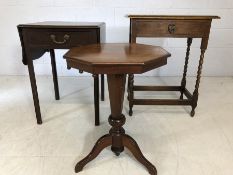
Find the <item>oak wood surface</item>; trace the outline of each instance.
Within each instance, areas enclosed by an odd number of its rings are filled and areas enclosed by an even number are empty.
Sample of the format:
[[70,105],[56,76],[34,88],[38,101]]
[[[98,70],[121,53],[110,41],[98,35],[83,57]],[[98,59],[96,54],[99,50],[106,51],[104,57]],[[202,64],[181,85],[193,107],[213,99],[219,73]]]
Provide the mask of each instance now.
[[135,20],[132,24],[135,31],[136,29],[136,36],[139,37],[190,37],[195,38],[208,37],[209,35],[209,31],[211,23],[211,20],[177,20],[179,19],[171,20],[159,20],[137,19],[139,20]]
[[138,18],[141,19],[159,19],[170,20],[168,19],[177,20],[203,20],[216,19],[220,19],[220,17],[215,15],[145,15],[129,14],[131,15],[127,15],[127,17],[136,19]]
[[[157,37],[180,38],[187,38],[187,45],[185,61],[183,75],[182,79],[181,84],[177,90],[180,91],[180,98],[178,99],[139,99],[135,99],[134,94],[134,90],[141,91],[158,91],[166,91],[175,90],[177,86],[168,87],[142,86],[134,86],[134,75],[130,73],[128,80],[128,89],[129,111],[129,115],[132,116],[133,112],[133,105],[188,105],[192,106],[191,116],[195,116],[195,109],[197,106],[198,97],[199,93],[198,91],[200,82],[202,69],[204,61],[204,55],[208,45],[209,36],[211,27],[212,19],[220,19],[220,16],[206,15],[207,16],[199,15],[136,15],[132,14],[127,16],[130,20],[130,24],[129,43],[136,43],[138,37]],[[189,58],[192,41],[195,38],[201,38],[201,45],[200,43],[201,54],[199,60],[199,64],[197,70],[197,78],[194,92],[191,94],[186,88],[186,77],[187,75]],[[189,100],[183,99],[184,94]]]

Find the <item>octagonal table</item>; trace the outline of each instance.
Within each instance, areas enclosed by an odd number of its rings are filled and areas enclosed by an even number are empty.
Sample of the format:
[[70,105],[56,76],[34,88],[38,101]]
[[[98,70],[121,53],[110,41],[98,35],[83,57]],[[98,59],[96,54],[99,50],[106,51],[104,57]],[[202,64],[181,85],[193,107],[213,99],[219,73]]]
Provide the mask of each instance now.
[[101,137],[96,143],[92,150],[84,159],[77,163],[75,170],[76,173],[82,171],[83,167],[88,163],[98,156],[98,155],[105,147],[111,146],[111,150],[118,156],[124,151],[124,147],[128,148],[139,162],[147,168],[150,174],[155,175],[157,174],[157,170],[143,155],[138,145],[134,139],[125,133],[123,126],[126,120],[124,115],[122,114],[122,110],[124,97],[126,74],[140,74],[164,65],[167,63],[167,58],[171,56],[168,52],[160,47],[138,44],[93,44],[95,45],[90,45],[73,48],[68,51],[63,57],[66,58],[68,66],[94,74],[107,74],[111,112],[108,121],[112,127],[109,132],[110,133]]

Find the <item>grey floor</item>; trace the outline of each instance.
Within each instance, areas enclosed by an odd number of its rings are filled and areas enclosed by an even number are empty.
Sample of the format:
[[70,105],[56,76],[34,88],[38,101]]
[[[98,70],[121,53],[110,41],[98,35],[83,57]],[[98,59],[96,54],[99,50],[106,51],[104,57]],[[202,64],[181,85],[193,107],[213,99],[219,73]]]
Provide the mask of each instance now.
[[[91,149],[97,139],[109,130],[107,119],[110,113],[108,96],[106,91],[106,100],[100,103],[101,124],[98,128],[94,126],[93,94],[93,82],[91,77],[67,77],[59,78],[61,101],[54,101],[52,77],[38,77],[38,85],[42,114],[44,122],[41,126],[36,125],[35,117],[29,81],[28,76],[0,76],[0,175],[74,175],[74,167],[76,162],[84,157]],[[128,101],[124,102],[124,113],[127,119],[125,127],[127,133],[134,137],[145,156],[157,167],[158,175],[233,175],[233,78],[203,78],[200,87],[200,96],[195,118],[189,117],[190,107],[174,106],[135,106],[133,118],[127,115]],[[80,175],[148,175],[148,173],[144,167],[139,164],[127,150],[119,157],[115,157],[109,148],[103,151],[98,158],[86,166]],[[163,84],[179,85],[180,78],[166,78],[138,77],[135,83],[142,84]],[[136,96],[149,98],[158,97],[164,98],[169,97],[176,98],[180,94],[170,93],[137,93]],[[193,90],[195,78],[188,78],[188,89]]]

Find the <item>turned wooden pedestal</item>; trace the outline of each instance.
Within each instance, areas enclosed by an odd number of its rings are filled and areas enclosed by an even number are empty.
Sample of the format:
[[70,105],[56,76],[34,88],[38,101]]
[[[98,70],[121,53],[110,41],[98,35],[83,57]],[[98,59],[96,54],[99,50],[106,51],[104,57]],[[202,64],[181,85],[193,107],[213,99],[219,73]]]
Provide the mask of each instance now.
[[77,163],[75,168],[75,172],[80,172],[86,164],[96,158],[101,151],[106,147],[111,146],[111,150],[118,156],[124,151],[124,147],[128,148],[139,162],[146,167],[151,175],[157,175],[157,171],[154,165],[151,164],[143,155],[139,147],[134,139],[125,133],[123,126],[125,123],[126,119],[122,112],[125,88],[126,74],[133,73],[142,73],[163,65],[165,65],[170,54],[160,47],[136,44],[104,44],[98,45],[96,44],[72,49],[64,56],[67,60],[67,64],[71,67],[80,69],[95,74],[107,74],[109,93],[111,111],[111,115],[109,117],[109,124],[112,126],[108,134],[101,137],[96,143],[93,149],[84,159]]

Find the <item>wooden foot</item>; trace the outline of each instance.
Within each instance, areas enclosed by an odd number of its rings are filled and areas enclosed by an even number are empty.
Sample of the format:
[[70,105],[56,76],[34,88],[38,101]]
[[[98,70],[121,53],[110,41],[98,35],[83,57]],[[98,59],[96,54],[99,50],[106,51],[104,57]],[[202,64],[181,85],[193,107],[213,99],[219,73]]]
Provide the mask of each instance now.
[[119,148],[117,147],[113,147],[112,145],[111,149],[113,153],[117,156],[118,156],[124,151],[124,147],[123,146]]
[[107,147],[111,145],[112,143],[112,136],[111,138],[110,134],[106,134],[108,135],[105,135],[98,140],[95,145],[91,152],[83,159],[79,162],[76,164],[75,168],[75,172],[77,173],[81,171],[82,171],[83,167],[88,163],[97,157],[102,150]]
[[133,114],[133,112],[132,107],[129,107],[129,116],[132,116]]
[[193,107],[191,112],[190,114],[192,118],[193,116],[194,118],[195,113],[195,109]]
[[71,67],[67,65],[67,69],[70,70],[71,68]]
[[138,145],[134,139],[128,135],[124,135],[123,138],[123,145],[129,149],[137,160],[146,167],[151,175],[157,175],[157,171],[154,165],[153,165],[145,158],[140,149]]

